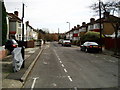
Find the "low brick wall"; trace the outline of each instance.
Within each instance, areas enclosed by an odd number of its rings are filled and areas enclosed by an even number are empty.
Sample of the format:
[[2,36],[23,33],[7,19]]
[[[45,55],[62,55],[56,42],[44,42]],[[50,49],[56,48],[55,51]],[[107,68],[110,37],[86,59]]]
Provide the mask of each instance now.
[[0,51],[0,60],[1,60],[5,57],[7,56],[8,51],[5,49],[1,50]]
[[34,48],[35,44],[34,41],[25,41],[24,43],[21,41],[18,42],[20,48],[21,47],[24,45],[26,48]]
[[34,48],[35,44],[34,41],[27,41],[26,43],[26,47],[29,48]]

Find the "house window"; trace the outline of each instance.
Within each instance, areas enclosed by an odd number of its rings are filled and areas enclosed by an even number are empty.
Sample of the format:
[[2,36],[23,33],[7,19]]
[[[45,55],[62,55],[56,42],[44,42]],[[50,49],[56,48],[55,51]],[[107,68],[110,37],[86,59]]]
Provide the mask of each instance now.
[[88,27],[88,31],[91,30],[93,30],[93,25],[89,25]]
[[19,27],[21,27],[21,23],[19,23]]

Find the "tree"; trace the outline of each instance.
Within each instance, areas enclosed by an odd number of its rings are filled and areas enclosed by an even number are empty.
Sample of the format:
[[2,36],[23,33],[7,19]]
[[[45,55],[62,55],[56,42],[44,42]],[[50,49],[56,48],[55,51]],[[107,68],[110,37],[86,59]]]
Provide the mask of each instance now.
[[[120,1],[118,1],[112,0],[114,1],[111,0],[107,2],[102,2],[101,0],[101,11],[102,13],[106,12],[110,12],[113,13],[114,16],[115,12],[118,13],[118,8],[120,8]],[[91,5],[90,8],[96,12],[97,14],[99,11],[99,3],[95,3]]]
[[[110,1],[103,3],[105,2],[100,2],[101,12],[101,13],[105,13],[109,12],[113,14],[114,16],[115,12],[119,14],[118,10],[120,10],[120,1],[118,1],[112,0],[114,1]],[[109,16],[104,18],[106,19],[106,20],[110,22],[114,29],[115,33],[115,50],[114,54],[117,54],[117,49],[118,51],[117,46],[117,39],[118,29],[120,25],[120,18],[116,19],[114,17],[114,19]],[[91,10],[94,10],[97,14],[99,10],[99,3],[95,3],[93,4],[89,7],[93,9]]]
[[7,22],[6,18],[7,14],[6,9],[3,1],[2,4],[2,45],[4,45],[6,41],[7,37]]

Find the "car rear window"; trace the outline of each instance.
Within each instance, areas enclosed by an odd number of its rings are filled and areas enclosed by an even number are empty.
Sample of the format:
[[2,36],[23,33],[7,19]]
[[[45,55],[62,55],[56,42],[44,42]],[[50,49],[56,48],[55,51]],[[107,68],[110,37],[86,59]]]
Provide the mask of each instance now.
[[18,44],[17,43],[13,38],[12,41],[14,44]]
[[97,43],[93,42],[89,42],[88,45],[99,45]]
[[84,44],[85,46],[94,45],[99,45],[95,42],[85,42]]
[[70,40],[65,40],[62,42],[70,42]]

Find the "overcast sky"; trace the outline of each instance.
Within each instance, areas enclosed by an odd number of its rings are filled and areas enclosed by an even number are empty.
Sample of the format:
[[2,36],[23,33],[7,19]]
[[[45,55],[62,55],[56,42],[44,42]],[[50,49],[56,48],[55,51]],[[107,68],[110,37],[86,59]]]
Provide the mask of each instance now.
[[[19,11],[19,16],[21,19],[22,7],[22,2],[24,2],[26,6],[25,7],[25,16],[24,21],[29,21],[31,26],[36,29],[38,28],[40,29],[44,28],[48,28],[50,32],[58,32],[58,27],[60,31],[62,33],[63,33],[69,30],[69,24],[65,22],[70,22],[70,27],[72,28],[78,24],[81,25],[83,21],[84,22],[88,23],[91,17],[97,18],[97,16],[93,16],[96,14],[88,7],[92,4],[99,1],[100,0],[4,0],[7,11],[7,12],[12,13],[16,10]],[[101,0],[104,1],[109,1],[107,0]]]

